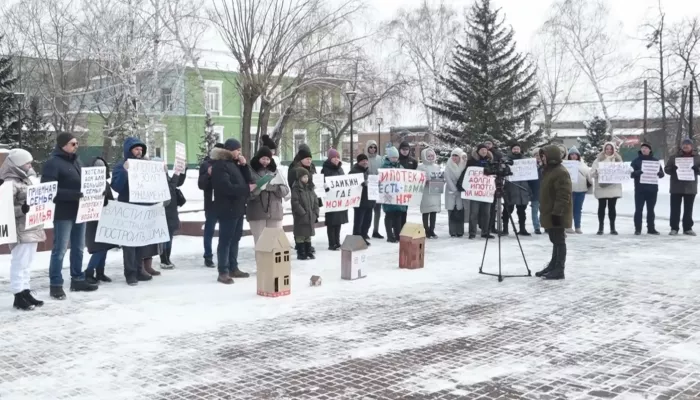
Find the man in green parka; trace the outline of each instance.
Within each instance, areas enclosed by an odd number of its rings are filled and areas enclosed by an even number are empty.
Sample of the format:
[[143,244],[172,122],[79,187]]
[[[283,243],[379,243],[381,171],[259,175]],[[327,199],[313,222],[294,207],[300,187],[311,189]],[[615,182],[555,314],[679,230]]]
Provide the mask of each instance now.
[[542,228],[546,230],[553,245],[552,258],[546,268],[535,275],[550,280],[565,279],[564,271],[567,251],[565,229],[571,228],[573,215],[572,200],[572,182],[568,171],[562,164],[562,155],[560,149],[555,145],[543,147],[540,151],[540,156],[544,165],[540,190],[540,219]]

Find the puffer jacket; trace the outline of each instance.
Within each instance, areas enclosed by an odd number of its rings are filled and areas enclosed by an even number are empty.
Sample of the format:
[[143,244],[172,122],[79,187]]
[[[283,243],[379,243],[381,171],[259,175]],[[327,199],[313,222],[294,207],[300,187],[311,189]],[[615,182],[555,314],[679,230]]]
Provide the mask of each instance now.
[[576,182],[572,184],[573,186],[573,192],[579,193],[588,191],[588,184],[593,184],[591,176],[591,170],[585,163],[581,157],[580,153],[576,147],[573,147],[569,149],[567,158],[570,160],[572,154],[578,155],[578,178]]
[[55,206],[54,215],[54,220],[75,220],[77,216],[80,198],[82,197],[81,188],[81,174],[82,164],[80,159],[77,154],[71,154],[64,151],[60,148],[56,146],[49,159],[44,165],[42,170],[41,183],[56,181],[58,186],[58,190],[54,199]]
[[125,162],[129,159],[135,158],[130,151],[135,147],[140,146],[143,148],[143,155],[147,154],[147,148],[144,142],[142,142],[139,138],[133,137],[128,137],[125,141],[123,147],[123,152],[124,158],[117,163],[113,169],[111,184],[112,189],[118,193],[117,201],[129,203],[129,178],[128,171],[124,167]]
[[[292,188],[291,201],[291,205],[294,223],[293,226],[293,232],[295,237],[313,237],[315,234],[315,224],[320,214],[318,200],[314,190],[314,186],[309,173],[305,168],[295,173],[298,177],[297,181],[293,183]],[[302,183],[300,179],[302,175],[309,175],[309,180],[306,184]]]
[[25,214],[21,211],[22,206],[26,203],[28,186],[32,186],[33,184],[28,175],[24,170],[14,164],[10,159],[6,159],[0,169],[0,179],[4,180],[4,185],[12,184],[13,188],[13,202],[18,243],[37,243],[44,242],[46,238],[43,225],[39,225],[31,228],[25,228]]
[[[638,157],[631,162],[630,165],[633,170],[631,176],[634,180],[635,184],[635,191],[647,193],[658,193],[658,184],[649,184],[641,183],[642,166],[644,161],[651,161],[658,162],[659,160],[655,158],[651,149],[648,156],[643,155],[641,151],[638,152]],[[665,175],[660,165],[656,176],[661,180]]]
[[[597,199],[620,198],[622,197],[622,184],[600,184],[598,178],[599,162],[623,162],[622,158],[617,151],[613,143],[609,142],[603,146],[603,150],[599,154],[593,163],[591,170],[591,174],[595,180],[594,191],[595,196]],[[614,153],[610,156],[605,155],[605,149],[609,145],[613,146]]]
[[541,227],[545,229],[555,228],[552,220],[552,216],[560,216],[562,225],[558,228],[571,228],[573,216],[572,187],[570,175],[567,170],[562,164],[561,150],[555,145],[551,145],[543,148],[547,162],[543,169],[543,176],[540,191],[540,217]]
[[425,172],[427,177],[428,181],[423,194],[420,206],[421,213],[441,212],[441,201],[442,193],[429,194],[429,187],[430,181],[440,182],[444,182],[444,175],[439,166],[435,161],[428,161],[427,158],[428,151],[432,151],[434,154],[434,150],[427,148],[422,150],[421,155],[421,160],[423,161],[417,168],[417,170]]
[[[288,195],[290,190],[286,184],[274,184],[268,183],[264,190],[255,189],[251,194],[248,203],[246,214],[247,221],[257,221],[266,220],[281,221],[284,215],[283,206],[283,198]],[[259,158],[255,157],[249,162],[251,176],[254,182],[266,176],[271,175],[273,176],[279,173],[274,158],[266,168],[260,165]]]
[[447,161],[444,173],[445,183],[445,209],[449,211],[458,210],[462,210],[464,205],[463,199],[461,197],[462,190],[458,188],[459,179],[465,169],[466,169],[467,161],[464,151],[460,148],[454,148],[450,155],[460,155],[460,163],[458,164],[454,163],[451,158]]
[[[379,153],[379,149],[376,141],[372,140],[368,140],[365,146],[365,155],[367,155],[369,163],[368,170],[368,175],[378,175],[378,169],[382,167],[383,160]],[[377,146],[377,152],[374,154],[370,154],[368,150],[371,145]]]

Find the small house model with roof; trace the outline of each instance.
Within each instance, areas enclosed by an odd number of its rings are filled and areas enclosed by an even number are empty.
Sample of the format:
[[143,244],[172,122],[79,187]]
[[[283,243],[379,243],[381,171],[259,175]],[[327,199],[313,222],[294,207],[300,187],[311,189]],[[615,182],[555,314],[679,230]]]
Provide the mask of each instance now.
[[400,234],[399,246],[399,268],[410,269],[424,268],[425,240],[425,232],[424,228],[421,224],[411,223],[406,223],[403,228]]
[[291,246],[283,228],[265,228],[262,233],[255,246],[255,252],[257,268],[257,294],[262,296],[271,297],[276,297],[289,295],[291,291],[291,265],[290,256]]
[[347,235],[340,249],[341,249],[341,279],[346,280],[354,280],[366,277],[365,271],[367,263],[367,256],[365,253],[368,247],[362,236],[356,235]]

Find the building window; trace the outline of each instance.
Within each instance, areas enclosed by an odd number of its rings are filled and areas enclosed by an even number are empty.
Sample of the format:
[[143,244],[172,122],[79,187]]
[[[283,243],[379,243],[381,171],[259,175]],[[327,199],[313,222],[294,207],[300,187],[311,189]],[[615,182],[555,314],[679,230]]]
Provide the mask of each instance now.
[[307,98],[306,93],[300,93],[297,98],[296,101],[296,105],[299,110],[305,110],[307,107]]
[[214,134],[217,143],[223,143],[224,131],[224,127],[219,125],[215,125],[213,128],[214,130]]
[[205,106],[210,113],[214,115],[222,115],[222,91],[223,81],[205,81],[206,97],[206,102]]
[[295,150],[299,148],[299,145],[304,144],[306,143],[306,139],[307,133],[306,129],[296,129],[294,130],[293,131],[293,138],[294,144],[293,142],[294,147],[293,147]]
[[285,251],[284,254],[284,261],[289,263],[290,259],[289,251]]
[[289,276],[284,276],[283,284],[286,286],[289,286]]
[[327,153],[331,146],[331,138],[330,133],[326,132],[328,131],[323,130],[321,133],[319,143],[320,141],[320,150],[321,158],[323,159],[327,158]]
[[161,111],[164,112],[173,111],[172,96],[172,89],[168,88],[162,88],[161,91]]
[[275,263],[280,263],[282,258],[281,259],[281,254],[280,252],[276,252],[275,255]]

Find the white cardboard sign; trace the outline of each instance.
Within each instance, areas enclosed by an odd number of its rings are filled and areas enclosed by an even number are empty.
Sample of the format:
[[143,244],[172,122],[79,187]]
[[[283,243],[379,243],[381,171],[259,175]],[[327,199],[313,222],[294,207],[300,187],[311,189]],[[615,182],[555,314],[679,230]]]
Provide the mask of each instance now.
[[161,205],[144,206],[114,201],[103,208],[102,214],[99,220],[95,240],[96,242],[113,244],[122,246],[137,247],[153,244],[168,242],[170,238],[165,215],[165,208]]
[[154,161],[131,159],[128,162],[129,186],[129,196],[130,202],[137,203],[154,203],[167,201],[171,198],[165,171],[164,163],[160,161]]

